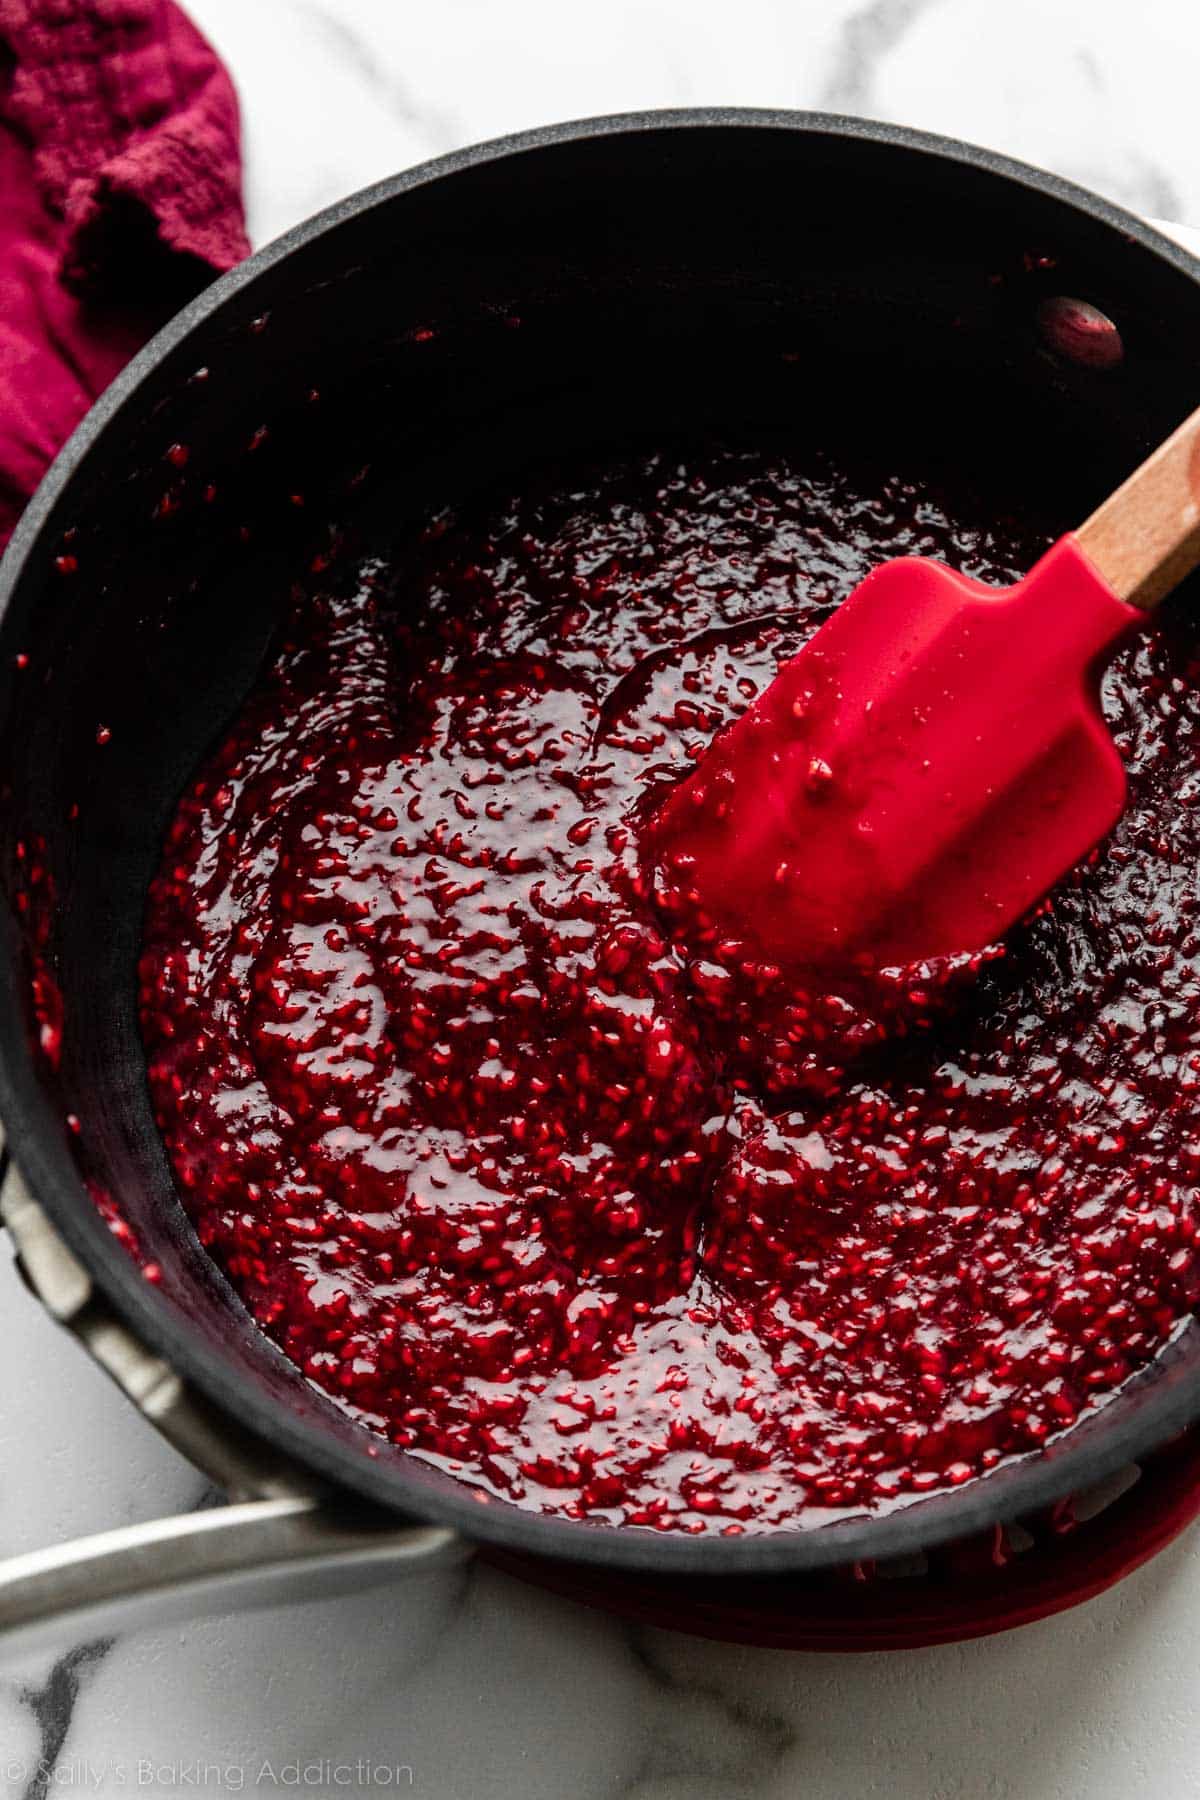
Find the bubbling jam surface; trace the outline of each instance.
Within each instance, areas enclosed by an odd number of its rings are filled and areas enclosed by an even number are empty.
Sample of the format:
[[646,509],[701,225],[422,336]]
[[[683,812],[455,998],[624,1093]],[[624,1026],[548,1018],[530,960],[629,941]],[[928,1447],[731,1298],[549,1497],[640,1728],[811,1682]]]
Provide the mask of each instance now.
[[1125,650],[1105,680],[1105,712],[1129,763],[1131,806],[1113,837],[999,953],[871,979],[779,970],[746,943],[690,931],[639,856],[639,824],[874,563],[893,554],[933,555],[984,581],[1013,581],[1054,535],[997,513],[965,482],[854,475],[829,456],[696,449],[530,483],[517,499],[434,520],[418,538],[299,589],[273,663],[180,805],[149,897],[140,992],[153,1102],[185,1206],[255,1317],[311,1380],[382,1435],[464,1480],[529,1509],[685,1532],[758,1532],[901,1504],[1045,1444],[1155,1356],[1200,1297],[1195,1248],[1200,1197],[1200,663],[1182,622]]

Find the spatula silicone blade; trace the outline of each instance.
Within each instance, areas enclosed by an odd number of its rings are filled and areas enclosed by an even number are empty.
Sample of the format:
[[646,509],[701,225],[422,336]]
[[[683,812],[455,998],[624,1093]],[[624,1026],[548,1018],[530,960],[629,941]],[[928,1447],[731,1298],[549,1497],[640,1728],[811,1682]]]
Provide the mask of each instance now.
[[1077,532],[1061,538],[1015,587],[992,589],[936,563],[910,558],[885,563],[869,575],[740,719],[716,738],[693,774],[669,795],[649,826],[649,849],[671,885],[718,924],[747,933],[776,960],[805,963],[852,956],[884,966],[977,950],[998,939],[1113,827],[1125,806],[1125,771],[1099,711],[1099,679],[1114,650],[1200,559],[1200,410],[1196,411]]

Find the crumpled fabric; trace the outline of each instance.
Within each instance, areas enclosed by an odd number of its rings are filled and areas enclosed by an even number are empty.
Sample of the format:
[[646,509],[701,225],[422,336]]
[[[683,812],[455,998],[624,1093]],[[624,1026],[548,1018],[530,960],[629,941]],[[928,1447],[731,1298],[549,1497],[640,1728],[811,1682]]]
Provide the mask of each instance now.
[[0,0],[0,547],[6,542],[30,494],[66,436],[135,350],[186,300],[248,253],[241,193],[240,135],[236,92],[216,53],[171,0]]

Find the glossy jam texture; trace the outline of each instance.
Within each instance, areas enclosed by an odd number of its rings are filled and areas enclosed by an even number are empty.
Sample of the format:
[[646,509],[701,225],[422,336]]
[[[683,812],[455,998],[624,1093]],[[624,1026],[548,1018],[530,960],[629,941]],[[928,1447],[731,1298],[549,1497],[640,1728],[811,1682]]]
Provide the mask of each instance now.
[[181,1192],[200,1234],[262,1324],[311,1379],[374,1429],[442,1468],[527,1508],[690,1532],[754,1532],[902,1503],[1044,1444],[1154,1356],[1194,1305],[1200,1143],[1200,939],[1196,937],[1200,715],[1191,637],[1172,625],[1126,651],[1106,682],[1105,708],[1130,762],[1131,809],[1113,839],[998,956],[859,984],[773,968],[744,943],[690,933],[639,859],[639,823],[874,562],[893,553],[933,554],[987,581],[1013,580],[1047,536],[1001,516],[965,485],[848,472],[829,457],[704,451],[549,480],[472,519],[437,518],[420,538],[299,592],[274,662],[180,805],[148,903],[140,997],[153,1100]]

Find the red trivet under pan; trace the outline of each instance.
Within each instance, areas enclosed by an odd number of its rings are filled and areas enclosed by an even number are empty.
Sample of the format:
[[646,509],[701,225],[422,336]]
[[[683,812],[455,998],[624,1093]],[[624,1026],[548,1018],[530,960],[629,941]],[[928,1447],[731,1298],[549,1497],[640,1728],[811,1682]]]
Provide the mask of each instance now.
[[487,1560],[534,1584],[635,1621],[758,1647],[850,1652],[919,1648],[988,1635],[1051,1616],[1098,1595],[1161,1551],[1200,1514],[1200,1430],[1193,1428],[1103,1488],[1027,1521],[954,1543],[890,1568],[862,1565],[804,1577],[712,1580],[639,1576],[489,1552]]

